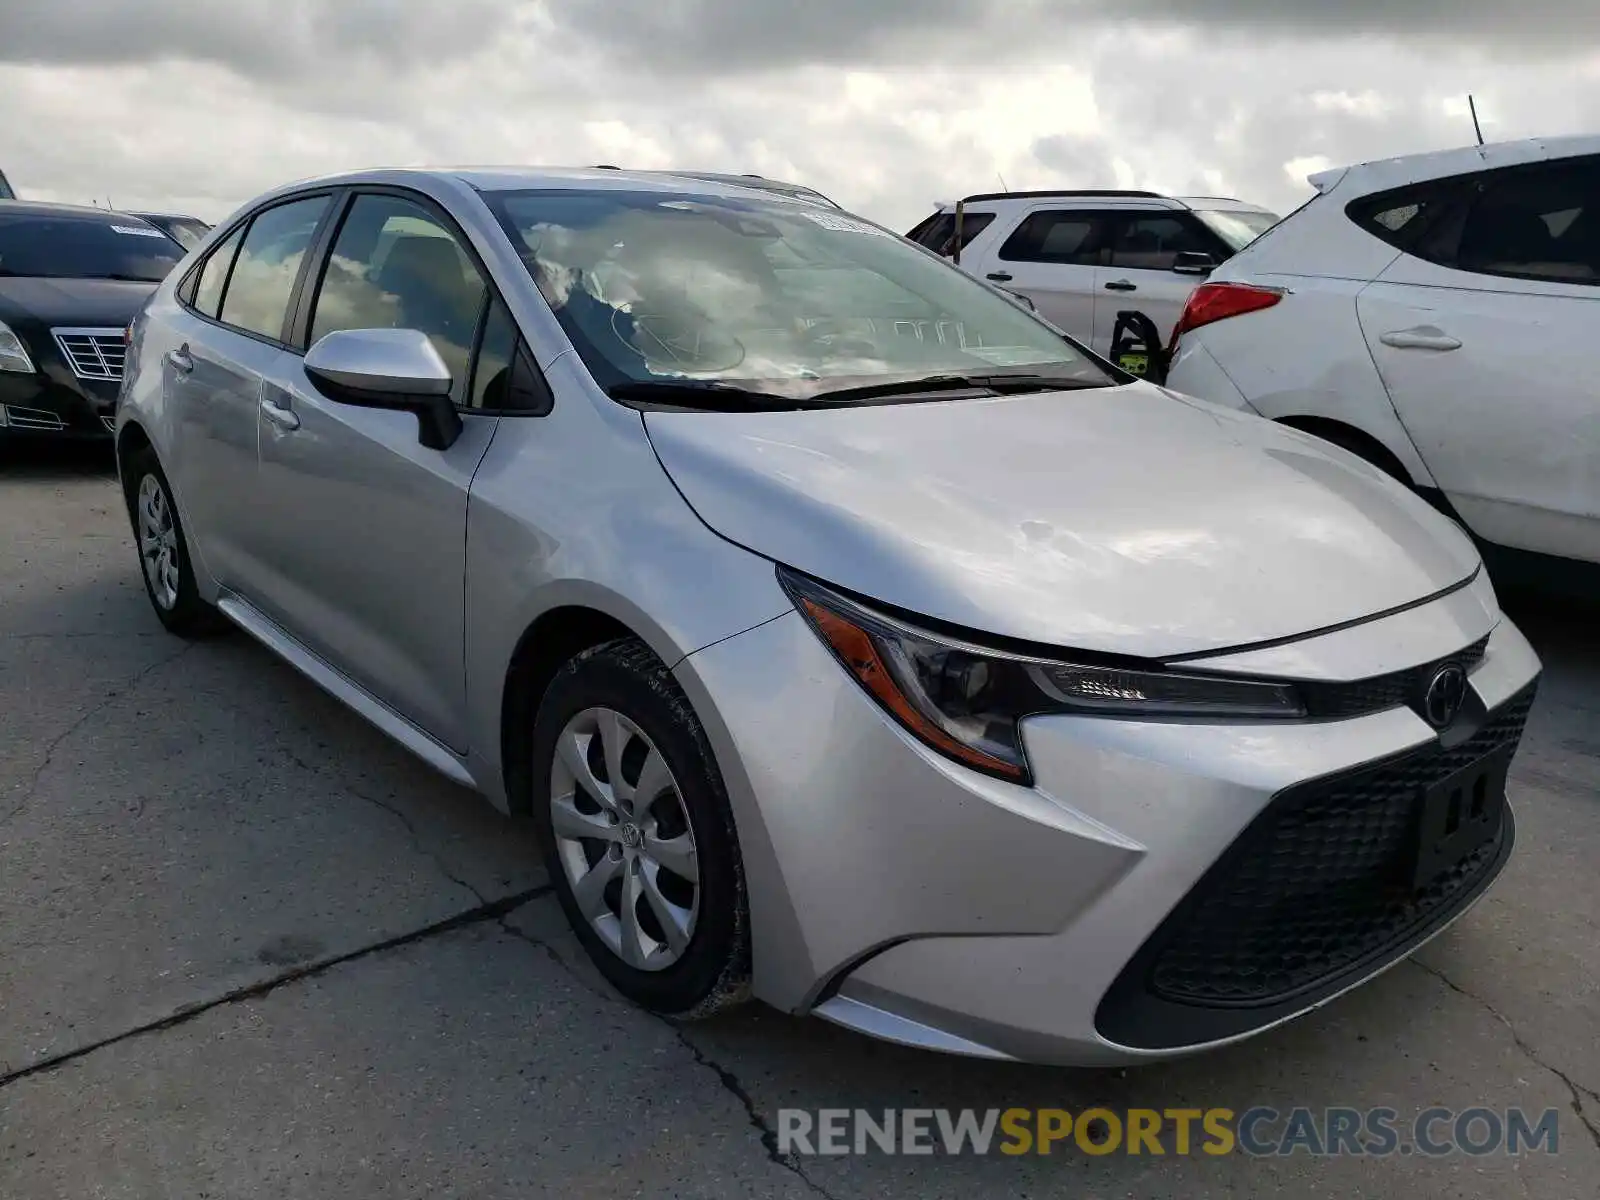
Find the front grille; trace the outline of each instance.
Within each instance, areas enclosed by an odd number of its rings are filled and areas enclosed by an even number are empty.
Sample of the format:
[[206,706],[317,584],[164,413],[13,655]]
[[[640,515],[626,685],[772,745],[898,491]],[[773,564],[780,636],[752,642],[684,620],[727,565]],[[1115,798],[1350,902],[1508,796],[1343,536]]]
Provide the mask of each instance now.
[[58,346],[77,377],[84,380],[121,381],[123,374],[126,348],[123,329],[117,328],[56,328],[51,331]]
[[[1451,748],[1439,740],[1372,768],[1295,787],[1279,795],[1201,882],[1153,939],[1147,986],[1156,996],[1177,1003],[1215,1007],[1264,1006],[1283,1002],[1368,963],[1375,964],[1444,922],[1478,891],[1501,857],[1507,830],[1502,820],[1493,838],[1455,866],[1425,879],[1417,880],[1419,828],[1424,790],[1489,755],[1510,755],[1520,740],[1534,696],[1531,689],[1492,714],[1475,734]],[[1491,797],[1495,816],[1503,809],[1503,794]]]
[[1418,667],[1353,682],[1339,683],[1309,682],[1298,685],[1311,717],[1341,719],[1410,705],[1419,710],[1429,683],[1440,670],[1448,666],[1457,666],[1470,675],[1483,661],[1489,640],[1487,635],[1475,643],[1454,654]]
[[102,424],[107,431],[114,431],[115,427],[115,417],[102,415],[100,418]]
[[56,431],[64,429],[66,425],[64,418],[52,411],[12,405],[0,406],[0,415],[4,415],[0,425],[7,425],[19,429],[47,431]]

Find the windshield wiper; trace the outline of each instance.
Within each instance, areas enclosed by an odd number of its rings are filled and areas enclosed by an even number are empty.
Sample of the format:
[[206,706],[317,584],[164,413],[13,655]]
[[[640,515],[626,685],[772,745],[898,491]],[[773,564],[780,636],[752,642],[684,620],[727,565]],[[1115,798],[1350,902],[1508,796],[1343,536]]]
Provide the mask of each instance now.
[[607,394],[615,400],[733,412],[754,411],[775,411],[833,407],[831,402],[764,391],[714,381],[686,380],[647,380],[625,381],[606,388]]
[[913,379],[855,386],[821,392],[817,397],[835,403],[948,391],[984,391],[1000,394],[1017,394],[1033,392],[1095,388],[1110,386],[1110,382],[1074,376],[1063,376],[1032,373],[992,373],[988,374],[940,374]]

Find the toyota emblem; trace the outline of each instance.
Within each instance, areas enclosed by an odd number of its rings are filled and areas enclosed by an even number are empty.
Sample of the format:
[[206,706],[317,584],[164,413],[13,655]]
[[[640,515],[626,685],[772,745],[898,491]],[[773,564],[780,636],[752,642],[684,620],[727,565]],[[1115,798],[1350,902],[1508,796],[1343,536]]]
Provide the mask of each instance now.
[[1463,668],[1453,665],[1447,665],[1439,670],[1433,677],[1426,690],[1423,703],[1423,714],[1430,725],[1437,729],[1444,729],[1454,721],[1460,712],[1466,697],[1467,678]]

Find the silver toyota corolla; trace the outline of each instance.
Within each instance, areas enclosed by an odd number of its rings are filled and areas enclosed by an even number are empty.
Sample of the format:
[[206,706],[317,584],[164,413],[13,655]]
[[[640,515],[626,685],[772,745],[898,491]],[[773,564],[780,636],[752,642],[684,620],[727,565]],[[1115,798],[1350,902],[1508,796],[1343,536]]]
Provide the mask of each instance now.
[[1463,913],[1499,875],[1514,842],[1504,785],[1540,672],[1535,653],[1500,609],[1471,541],[1409,491],[1329,443],[1125,377],[998,292],[871,222],[734,184],[612,171],[382,171],[299,184],[264,196],[218,226],[164,283],[133,327],[117,425],[118,461],[149,595],[164,626],[188,637],[226,617],[432,765],[537,825],[559,900],[586,950],[622,994],[665,1015],[702,1016],[751,996],[887,1039],[970,1055],[1092,1065],[1167,1056],[1241,1039],[1316,1007],[1392,965]]

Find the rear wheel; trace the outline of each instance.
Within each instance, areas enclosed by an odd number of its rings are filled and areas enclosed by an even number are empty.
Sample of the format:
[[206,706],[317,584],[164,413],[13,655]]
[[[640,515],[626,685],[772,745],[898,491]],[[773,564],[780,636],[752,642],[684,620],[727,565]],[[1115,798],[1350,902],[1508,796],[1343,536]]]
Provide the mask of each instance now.
[[532,742],[533,809],[548,870],[563,909],[584,949],[613,986],[635,1003],[664,1015],[696,1019],[737,1004],[748,996],[750,969],[748,910],[741,862],[728,799],[702,728],[667,668],[640,640],[629,638],[583,652],[557,674],[539,706]]
[[199,597],[184,531],[166,478],[152,449],[144,447],[130,453],[124,462],[123,483],[146,591],[156,615],[167,630],[182,637],[195,637],[220,630],[225,624],[218,611]]

